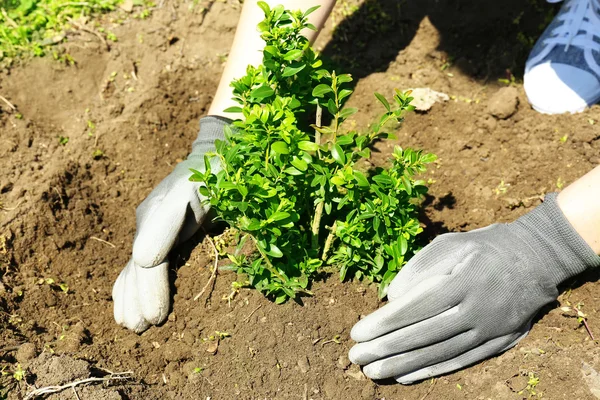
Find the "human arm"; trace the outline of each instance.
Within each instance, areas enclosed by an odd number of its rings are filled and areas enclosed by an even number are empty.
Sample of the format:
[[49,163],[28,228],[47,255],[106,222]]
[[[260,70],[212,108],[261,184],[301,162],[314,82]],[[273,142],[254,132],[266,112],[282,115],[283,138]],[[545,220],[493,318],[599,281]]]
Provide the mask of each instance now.
[[[245,1],[233,46],[209,113],[210,117],[201,118],[199,134],[187,159],[176,166],[173,172],[163,179],[136,210],[136,233],[133,245],[132,257],[120,274],[113,287],[114,315],[116,322],[136,332],[141,332],[165,320],[169,311],[170,299],[168,272],[169,263],[168,255],[174,246],[190,238],[199,229],[209,209],[204,205],[198,190],[200,184],[188,181],[191,175],[190,168],[203,169],[203,155],[214,150],[214,143],[216,139],[224,140],[223,127],[232,121],[224,117],[236,117],[222,112],[226,108],[236,103],[231,103],[232,91],[229,85],[233,79],[244,75],[247,65],[260,63],[264,46],[256,25],[264,18],[256,0]],[[335,1],[297,0],[266,2],[272,7],[282,2],[287,9],[306,9],[315,5],[321,5],[320,9],[309,16],[309,21],[320,30]],[[220,166],[215,159],[210,165],[215,173]],[[312,31],[312,40],[318,32]]]
[[589,268],[600,266],[598,242],[600,235],[600,204],[597,200],[600,186],[600,166],[564,190],[559,196],[550,193],[541,205],[510,224],[496,224],[470,232],[441,235],[409,261],[390,285],[388,293],[389,303],[360,321],[352,328],[351,337],[359,343],[350,350],[349,359],[364,366],[365,374],[374,379],[394,377],[398,382],[408,383],[460,369],[511,348],[529,333],[532,319],[544,305],[556,299],[559,284]]

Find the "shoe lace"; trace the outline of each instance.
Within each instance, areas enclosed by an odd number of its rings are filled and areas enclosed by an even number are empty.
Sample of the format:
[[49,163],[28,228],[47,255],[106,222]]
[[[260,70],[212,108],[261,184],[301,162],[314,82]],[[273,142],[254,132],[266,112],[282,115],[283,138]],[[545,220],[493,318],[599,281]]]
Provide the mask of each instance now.
[[[551,31],[550,37],[544,39],[545,49],[533,61],[536,63],[546,57],[549,52],[559,45],[564,46],[564,51],[567,52],[571,46],[579,48],[583,50],[585,60],[590,68],[597,74],[600,75],[600,67],[594,59],[593,51],[600,52],[600,0],[566,0],[566,3],[557,17],[562,23]],[[548,2],[555,3],[561,0],[548,0]]]

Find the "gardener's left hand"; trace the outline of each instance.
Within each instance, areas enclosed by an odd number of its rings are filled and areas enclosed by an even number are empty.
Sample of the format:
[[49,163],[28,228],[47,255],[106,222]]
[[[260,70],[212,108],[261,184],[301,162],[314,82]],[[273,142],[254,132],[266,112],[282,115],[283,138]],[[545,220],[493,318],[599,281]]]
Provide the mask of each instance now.
[[365,366],[363,372],[372,379],[394,378],[401,383],[409,383],[457,370],[511,348],[529,332],[532,320],[542,306],[556,299],[560,283],[592,266],[600,266],[600,259],[569,223],[558,206],[555,194],[549,194],[541,206],[510,224],[498,224],[466,233],[453,233],[442,235],[416,255],[400,272],[390,285],[388,292],[389,303],[357,323],[351,331],[352,338],[359,343],[350,350],[349,357],[352,362]]

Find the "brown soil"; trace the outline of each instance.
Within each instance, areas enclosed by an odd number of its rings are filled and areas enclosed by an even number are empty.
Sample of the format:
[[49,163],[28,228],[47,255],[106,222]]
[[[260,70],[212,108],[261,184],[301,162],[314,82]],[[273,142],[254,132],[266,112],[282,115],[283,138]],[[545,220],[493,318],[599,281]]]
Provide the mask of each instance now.
[[[243,288],[230,304],[220,298],[229,294],[236,274],[221,272],[209,302],[192,300],[208,279],[213,261],[210,243],[200,235],[172,254],[173,308],[167,322],[139,336],[114,324],[110,287],[129,258],[135,227],[135,208],[187,152],[214,93],[239,15],[238,1],[219,1],[196,5],[166,0],[148,20],[129,19],[111,28],[119,38],[109,53],[93,34],[76,36],[63,47],[78,63],[69,67],[49,59],[38,59],[0,74],[0,94],[16,105],[23,119],[0,102],[0,362],[27,369],[27,382],[38,386],[63,383],[112,371],[133,371],[134,379],[127,384],[99,385],[76,389],[81,399],[206,399],[514,399],[542,397],[549,399],[595,399],[599,394],[600,349],[575,319],[563,315],[556,305],[583,303],[592,330],[600,336],[600,289],[592,272],[569,283],[557,303],[547,308],[524,340],[511,351],[456,373],[410,386],[368,380],[346,359],[351,325],[380,306],[375,288],[354,282],[340,283],[335,276],[314,285],[314,297],[277,306],[253,291]],[[600,120],[600,107],[576,115],[544,116],[530,109],[520,84],[499,93],[508,68],[519,77],[527,52],[526,42],[536,36],[552,8],[543,2],[485,0],[402,2],[382,1],[341,1],[318,43],[325,55],[359,78],[349,103],[362,111],[354,122],[363,129],[381,110],[371,92],[390,93],[393,88],[428,87],[451,95],[449,102],[435,104],[429,112],[409,115],[395,143],[437,153],[439,160],[426,175],[434,180],[422,217],[428,240],[442,232],[474,229],[498,221],[511,221],[540,203],[539,197],[571,182],[600,162],[600,135],[595,124]],[[394,143],[381,143],[372,157],[375,164],[384,164]],[[17,399],[32,389],[21,382],[13,386],[8,398]],[[209,338],[217,331],[228,332],[213,355]],[[534,390],[526,388],[530,373],[540,379]],[[76,398],[71,390],[50,398]],[[17,351],[2,348],[30,342]],[[70,138],[66,145],[59,145],[59,136]],[[68,284],[68,294],[60,290],[59,283]],[[53,278],[56,283],[39,282],[40,278]],[[340,334],[340,344],[330,340]],[[98,148],[104,155],[92,157]]]

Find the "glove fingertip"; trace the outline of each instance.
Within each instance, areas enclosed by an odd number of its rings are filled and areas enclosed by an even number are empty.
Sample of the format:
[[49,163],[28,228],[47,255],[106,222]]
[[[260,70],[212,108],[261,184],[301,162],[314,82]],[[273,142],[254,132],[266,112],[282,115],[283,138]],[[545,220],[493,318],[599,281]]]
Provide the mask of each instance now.
[[371,323],[365,321],[366,318],[356,323],[351,330],[350,335],[351,339],[357,342],[364,342],[372,339],[373,335],[371,334],[370,329]]

